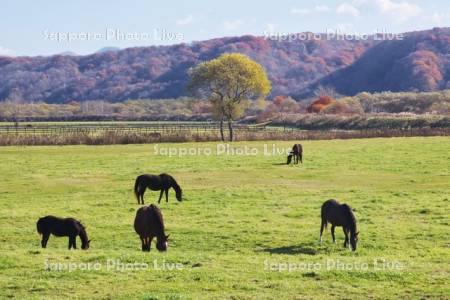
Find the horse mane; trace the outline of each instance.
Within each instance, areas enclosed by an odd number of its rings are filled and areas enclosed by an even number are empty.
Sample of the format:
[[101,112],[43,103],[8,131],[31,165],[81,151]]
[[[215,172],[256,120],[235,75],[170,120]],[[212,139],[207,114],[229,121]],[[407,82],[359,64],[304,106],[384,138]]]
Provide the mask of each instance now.
[[167,175],[170,179],[172,183],[172,187],[174,188],[176,192],[180,192],[181,188],[180,187],[176,181],[171,175]]
[[348,217],[350,230],[354,232],[352,233],[356,233],[357,230],[356,219],[350,206],[346,204],[342,204],[342,208],[343,208],[345,213],[347,216]]

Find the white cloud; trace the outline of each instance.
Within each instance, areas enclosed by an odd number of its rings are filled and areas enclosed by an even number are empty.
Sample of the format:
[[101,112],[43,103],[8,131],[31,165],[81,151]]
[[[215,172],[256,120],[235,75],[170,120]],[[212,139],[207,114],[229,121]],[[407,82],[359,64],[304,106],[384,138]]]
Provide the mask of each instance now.
[[430,20],[434,23],[440,23],[442,21],[443,17],[443,15],[439,13],[436,12],[434,13],[430,16]]
[[449,12],[445,13],[447,12],[435,12],[431,15],[425,17],[425,18],[435,25],[440,26],[446,26],[450,17],[450,10]]
[[338,23],[336,26],[336,30],[340,33],[352,34],[352,31],[354,34],[354,25],[351,23]]
[[338,14],[349,15],[353,17],[358,17],[360,16],[360,12],[356,7],[351,4],[344,2],[345,3],[341,3],[337,8],[336,11]]
[[14,55],[14,51],[11,49],[0,46],[0,56],[12,56]]
[[390,15],[396,19],[397,21],[401,23],[411,18],[419,15],[423,11],[418,5],[404,1],[400,2],[396,2],[391,0],[376,0],[376,4],[378,8],[382,13]]
[[351,3],[355,6],[360,6],[367,3],[369,1],[367,0],[352,0]]
[[280,26],[277,24],[271,23],[267,23],[265,26],[264,31],[270,33],[275,33],[276,29]]
[[309,8],[292,8],[290,12],[293,14],[306,15],[314,13],[321,13],[330,11],[330,9],[328,6],[324,5],[318,5],[311,9]]
[[237,19],[238,20],[226,21],[223,24],[225,30],[230,31],[234,31],[240,28],[244,23],[244,21]]
[[189,14],[189,15],[183,18],[176,20],[176,24],[179,25],[186,25],[191,24],[194,20],[194,18],[192,14]]
[[326,12],[330,11],[330,8],[328,6],[324,5],[317,5],[314,9],[315,11],[320,12]]
[[291,13],[293,14],[306,15],[311,13],[313,12],[309,9],[303,9],[293,8],[292,10],[291,8]]

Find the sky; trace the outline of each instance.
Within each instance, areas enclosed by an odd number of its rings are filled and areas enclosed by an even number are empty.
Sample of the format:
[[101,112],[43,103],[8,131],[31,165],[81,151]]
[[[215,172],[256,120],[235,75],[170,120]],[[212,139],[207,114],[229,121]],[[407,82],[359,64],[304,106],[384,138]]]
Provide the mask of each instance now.
[[179,44],[227,36],[237,36],[249,34],[259,36],[276,35],[280,36],[299,32],[363,34],[382,33],[397,33],[441,27],[450,27],[450,0],[336,0],[324,1],[278,0],[274,1],[256,0],[236,0],[216,1],[198,0],[184,1],[166,0],[160,1],[146,0],[80,0],[76,1],[46,0],[16,0],[3,2],[0,14],[0,55],[19,56],[49,55],[67,52],[72,52],[83,55],[93,53],[104,47],[114,47],[123,48],[139,46]]

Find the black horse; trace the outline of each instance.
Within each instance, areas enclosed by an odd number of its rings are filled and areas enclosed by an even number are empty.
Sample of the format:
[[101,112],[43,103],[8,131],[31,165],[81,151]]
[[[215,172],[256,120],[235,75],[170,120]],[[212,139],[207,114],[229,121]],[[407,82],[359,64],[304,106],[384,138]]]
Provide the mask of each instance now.
[[300,144],[294,144],[293,148],[292,149],[287,157],[287,162],[288,166],[291,162],[292,160],[293,157],[294,159],[294,164],[298,164],[299,160],[302,164],[302,156],[303,152],[302,145]]
[[142,251],[150,251],[151,243],[154,237],[157,237],[157,241],[156,248],[160,251],[166,251],[168,246],[168,235],[166,236],[165,234],[163,218],[160,209],[155,205],[151,204],[150,206],[138,208],[134,223],[134,228],[136,232],[139,236],[141,240],[142,246]]
[[76,250],[76,237],[79,236],[81,240],[82,244],[81,249],[86,250],[89,248],[90,240],[89,240],[84,226],[78,220],[71,218],[61,218],[49,215],[45,217],[41,218],[37,221],[37,232],[42,235],[42,239],[41,244],[42,248],[46,248],[47,243],[51,233],[52,234],[58,237],[65,236],[69,236],[69,251],[72,247]]
[[159,175],[154,175],[146,174],[138,176],[135,181],[134,192],[138,201],[138,204],[144,204],[144,201],[143,197],[147,188],[154,191],[161,191],[158,203],[160,203],[164,191],[166,198],[166,202],[168,202],[168,191],[171,187],[175,190],[176,194],[176,198],[178,201],[182,201],[182,190],[173,177],[164,173]]
[[331,233],[333,242],[335,243],[335,236],[334,232],[336,226],[342,226],[345,236],[344,248],[348,246],[349,240],[349,233],[350,235],[350,244],[353,251],[355,251],[357,246],[358,238],[358,234],[356,220],[351,208],[346,204],[340,204],[335,200],[331,199],[324,202],[321,208],[321,218],[322,220],[320,232],[320,242],[322,242],[322,237],[323,229],[327,227],[327,222],[331,223]]

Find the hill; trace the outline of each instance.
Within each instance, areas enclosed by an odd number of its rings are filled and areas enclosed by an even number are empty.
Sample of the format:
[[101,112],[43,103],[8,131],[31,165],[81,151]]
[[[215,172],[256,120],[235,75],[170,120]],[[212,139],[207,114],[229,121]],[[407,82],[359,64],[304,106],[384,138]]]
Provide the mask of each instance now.
[[107,51],[84,56],[57,55],[48,57],[0,57],[0,100],[41,101],[52,103],[65,103],[75,100],[79,101],[99,99],[113,101],[123,101],[128,99],[163,98],[175,98],[186,94],[187,70],[201,61],[212,59],[225,52],[238,52],[243,53],[265,66],[273,85],[272,95],[293,95],[299,97],[308,96],[317,84],[333,85],[339,92],[350,95],[362,91],[382,91],[386,90],[401,91],[428,91],[442,89],[449,85],[449,62],[450,28],[444,28],[406,34],[406,38],[401,41],[353,40],[335,40],[318,39],[287,41],[279,41],[251,36],[221,38],[187,44],[131,48],[117,51]]
[[430,31],[414,32],[407,34],[403,40],[384,41],[368,49],[362,56],[349,66],[333,73],[320,80],[320,84],[334,87],[339,92],[346,95],[352,95],[364,91],[370,92],[391,91],[395,92],[404,91],[434,91],[450,88],[450,28],[441,29],[437,28]]

